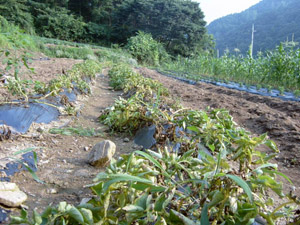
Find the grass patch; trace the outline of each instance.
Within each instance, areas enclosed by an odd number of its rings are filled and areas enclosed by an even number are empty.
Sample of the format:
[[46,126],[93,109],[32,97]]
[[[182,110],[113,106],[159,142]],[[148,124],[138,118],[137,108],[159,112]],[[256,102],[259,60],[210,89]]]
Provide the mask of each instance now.
[[94,137],[103,136],[103,134],[101,132],[97,131],[93,128],[74,127],[68,127],[66,128],[51,128],[49,131],[49,133],[54,134],[59,134],[69,136],[78,135],[76,136],[90,137]]

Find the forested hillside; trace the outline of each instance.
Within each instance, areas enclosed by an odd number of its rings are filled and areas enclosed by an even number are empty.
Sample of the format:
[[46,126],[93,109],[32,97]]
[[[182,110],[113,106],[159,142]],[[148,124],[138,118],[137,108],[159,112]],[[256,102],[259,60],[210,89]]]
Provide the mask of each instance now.
[[139,30],[152,34],[153,37],[164,44],[168,52],[174,54],[189,55],[194,51],[203,49],[206,44],[203,40],[207,38],[206,33],[204,17],[198,3],[192,1],[180,0],[94,0],[92,1],[80,0],[0,0],[0,15],[19,26],[27,32],[50,38],[55,38],[72,41],[94,43],[108,45],[112,43],[125,44],[128,38],[135,35]]
[[216,41],[216,46],[220,51],[221,55],[227,48],[231,52],[240,50],[243,54],[247,52],[251,43],[252,24],[255,25],[254,50],[254,55],[258,51],[262,51],[272,49],[281,42],[288,40],[300,41],[300,0],[263,0],[251,8],[250,8],[240,13],[227,16],[214,21],[207,28],[209,33],[213,34]]

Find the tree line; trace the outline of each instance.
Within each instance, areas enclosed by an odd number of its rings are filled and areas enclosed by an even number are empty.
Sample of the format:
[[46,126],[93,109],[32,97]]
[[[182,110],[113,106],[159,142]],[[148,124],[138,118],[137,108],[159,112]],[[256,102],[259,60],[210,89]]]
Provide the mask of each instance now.
[[110,45],[111,43],[126,44],[127,40],[139,31],[151,34],[154,39],[162,43],[168,52],[174,55],[180,54],[186,56],[193,54],[198,51],[212,47],[212,38],[206,32],[204,16],[199,4],[190,0],[0,0],[0,14],[9,21],[14,23],[27,32],[50,38],[80,42],[101,44],[102,45]]

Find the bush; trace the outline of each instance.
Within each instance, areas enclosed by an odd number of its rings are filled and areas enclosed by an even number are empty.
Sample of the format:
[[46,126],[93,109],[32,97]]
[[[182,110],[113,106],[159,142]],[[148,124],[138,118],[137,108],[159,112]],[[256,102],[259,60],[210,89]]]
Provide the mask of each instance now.
[[46,8],[43,14],[39,14],[36,19],[36,31],[42,36],[50,38],[55,38],[63,40],[74,41],[78,41],[83,40],[86,32],[86,25],[81,18],[77,18],[73,15],[68,13],[70,12],[66,9],[58,7],[54,9]]
[[130,52],[138,61],[139,63],[157,66],[163,61],[165,60],[169,57],[167,53],[162,44],[158,42],[152,38],[151,34],[147,34],[141,31],[139,31],[137,35],[133,37],[129,38],[128,43],[126,47]]

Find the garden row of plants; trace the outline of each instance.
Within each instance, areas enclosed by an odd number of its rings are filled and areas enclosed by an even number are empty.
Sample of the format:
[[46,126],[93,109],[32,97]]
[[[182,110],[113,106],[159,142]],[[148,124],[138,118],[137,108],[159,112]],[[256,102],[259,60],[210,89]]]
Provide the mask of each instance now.
[[210,78],[215,80],[224,82],[233,81],[241,84],[250,85],[255,85],[258,89],[263,88],[272,89],[272,88],[284,91],[284,90],[293,91],[296,96],[300,96],[300,49],[286,43],[282,43],[273,50],[263,53],[261,52],[253,58],[249,55],[245,56],[237,54],[230,54],[228,53],[218,58],[210,54],[203,53],[190,58],[178,57],[174,60],[163,64],[162,69],[169,70],[177,72],[179,76],[194,80],[198,80]]
[[[265,134],[258,137],[254,137],[243,129],[237,126],[227,111],[218,109],[203,111],[192,110],[184,108],[168,95],[168,91],[158,82],[145,78],[126,65],[116,65],[109,72],[111,86],[116,90],[124,90],[124,98],[116,99],[115,104],[101,113],[99,120],[116,132],[125,132],[134,134],[139,128],[155,124],[157,144],[152,150],[134,151],[130,154],[123,155],[117,160],[113,159],[104,172],[99,173],[89,186],[95,195],[93,199],[76,206],[63,202],[55,206],[50,206],[40,214],[35,211],[30,217],[24,209],[19,217],[12,217],[12,224],[154,224],[183,224],[190,225],[199,224],[203,225],[212,224],[252,224],[258,216],[264,218],[268,224],[275,224],[279,219],[284,220],[287,224],[299,221],[296,209],[300,202],[292,193],[283,193],[282,183],[277,180],[277,176],[281,176],[291,183],[288,177],[278,171],[277,165],[269,161],[279,152],[276,146]],[[268,195],[273,191],[281,200],[277,203]],[[262,152],[257,149],[262,144],[269,148],[270,152]],[[177,143],[181,144],[179,150],[172,147]]]
[[[71,92],[75,90],[82,94],[91,94],[91,88],[88,82],[95,78],[97,73],[101,72],[102,68],[101,64],[93,60],[87,60],[81,63],[75,65],[69,70],[46,83],[41,81],[29,79],[24,79],[20,78],[19,72],[22,66],[27,67],[31,72],[35,72],[27,64],[28,59],[26,54],[22,54],[19,56],[14,55],[10,57],[11,51],[6,49],[3,53],[5,58],[6,67],[2,74],[6,74],[6,80],[4,86],[8,91],[11,94],[20,100],[16,102],[0,102],[0,104],[15,104],[33,102],[39,103],[46,104],[43,100],[50,96],[56,96],[65,91]],[[70,105],[65,105],[64,111],[70,113],[75,109]],[[56,107],[55,104],[51,106]]]

